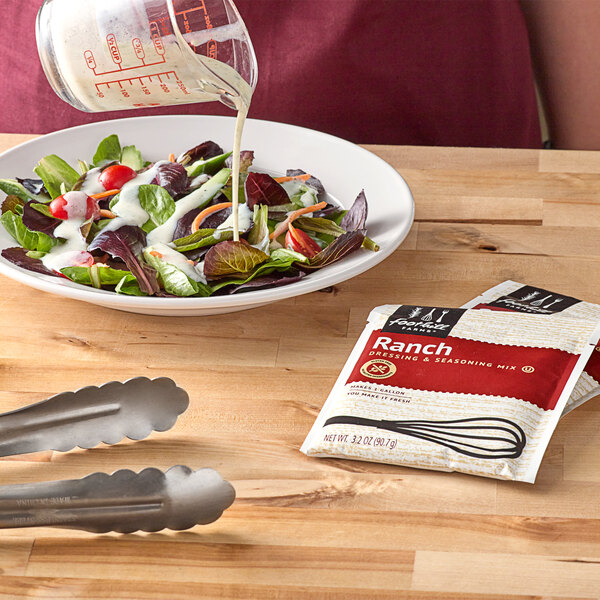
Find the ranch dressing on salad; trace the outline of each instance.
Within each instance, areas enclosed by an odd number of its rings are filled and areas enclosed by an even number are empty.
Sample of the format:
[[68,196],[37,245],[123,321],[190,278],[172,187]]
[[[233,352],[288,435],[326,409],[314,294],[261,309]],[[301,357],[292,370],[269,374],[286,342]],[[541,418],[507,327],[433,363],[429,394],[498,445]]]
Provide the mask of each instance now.
[[98,194],[105,191],[103,185],[99,182],[99,177],[101,173],[101,169],[97,167],[87,171],[84,179],[81,186],[80,185],[79,191],[83,192],[90,196],[94,194]]
[[[241,231],[246,231],[250,226],[253,213],[247,206],[246,204],[240,204],[237,212],[238,220],[238,226]],[[220,239],[221,232],[225,230],[231,230],[234,225],[234,219],[235,213],[233,213],[220,225],[216,229],[213,235],[214,239]]]
[[110,221],[103,230],[106,231],[113,231],[125,225],[132,225],[140,227],[147,221],[149,217],[147,212],[141,206],[139,200],[139,186],[149,184],[155,179],[160,165],[169,164],[168,161],[162,160],[155,163],[151,168],[141,173],[123,185],[119,194],[117,203],[114,204],[111,211],[118,216]]
[[194,266],[193,262],[188,260],[183,254],[162,243],[157,243],[153,245],[147,246],[146,250],[152,252],[154,251],[160,254],[163,260],[173,266],[179,269],[192,280],[206,284],[207,281],[203,272],[203,264]]
[[87,207],[87,194],[80,191],[70,191],[63,196],[67,202],[66,209],[68,217],[59,224],[54,231],[54,237],[65,239],[65,242],[52,248],[41,260],[48,269],[59,272],[63,268],[77,264],[77,258],[81,257],[83,253],[87,253],[87,243],[80,230],[86,220],[85,216]]

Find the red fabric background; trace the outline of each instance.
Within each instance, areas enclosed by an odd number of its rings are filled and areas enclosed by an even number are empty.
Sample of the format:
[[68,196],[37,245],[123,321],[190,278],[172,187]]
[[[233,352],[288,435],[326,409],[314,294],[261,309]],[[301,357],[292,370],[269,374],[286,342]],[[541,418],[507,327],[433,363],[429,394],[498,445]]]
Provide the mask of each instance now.
[[[302,125],[335,134],[359,143],[417,144],[471,146],[539,147],[541,143],[526,28],[516,0],[235,0],[251,34],[259,62],[259,81],[250,116]],[[40,67],[35,44],[34,21],[40,2],[31,0],[2,0],[3,32],[0,43],[0,131],[43,133],[88,122],[138,114],[232,114],[226,107],[214,103],[115,113],[86,114],[69,107],[54,95]]]
[[[416,335],[387,333],[376,330],[371,335],[347,382],[368,380],[380,384],[420,390],[503,396],[519,398],[546,410],[553,410],[579,357],[559,349],[522,347],[481,342],[452,337],[440,338]],[[373,352],[374,344],[379,336],[392,338],[392,343],[417,344],[424,346],[429,344],[451,346],[452,350],[447,357],[444,351],[440,355],[409,352],[401,353],[383,350],[380,346]],[[384,379],[370,378],[359,372],[364,363],[378,358],[392,362],[398,370],[391,376]],[[491,367],[473,365],[435,362],[436,358],[450,360],[468,360],[492,363]],[[417,361],[396,358],[397,353],[403,356],[417,356]],[[523,372],[522,367],[534,367],[533,373]],[[498,368],[498,365],[515,366],[514,370]]]

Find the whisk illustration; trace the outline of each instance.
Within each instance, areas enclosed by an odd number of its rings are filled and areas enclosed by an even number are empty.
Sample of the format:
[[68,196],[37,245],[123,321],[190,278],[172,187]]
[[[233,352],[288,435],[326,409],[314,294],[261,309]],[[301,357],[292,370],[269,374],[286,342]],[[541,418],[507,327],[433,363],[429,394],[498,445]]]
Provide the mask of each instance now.
[[432,320],[433,319],[432,315],[433,315],[436,309],[434,307],[431,311],[422,317],[421,316],[421,321],[425,321],[427,322]]
[[487,459],[518,458],[522,453],[526,444],[526,434],[519,425],[508,419],[497,417],[479,417],[440,421],[412,420],[398,421],[369,419],[355,416],[342,415],[329,418],[323,425],[347,424],[373,427],[413,437],[438,444],[470,457]]

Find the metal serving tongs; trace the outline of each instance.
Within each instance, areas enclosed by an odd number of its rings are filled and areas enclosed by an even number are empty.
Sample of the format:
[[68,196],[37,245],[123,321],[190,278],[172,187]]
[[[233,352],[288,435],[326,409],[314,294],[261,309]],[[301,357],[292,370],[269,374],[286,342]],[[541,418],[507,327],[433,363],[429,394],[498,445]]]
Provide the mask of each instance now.
[[[165,528],[180,530],[214,521],[231,505],[235,497],[234,488],[211,468],[194,471],[178,464],[165,473],[155,468],[145,469],[138,474],[129,470],[119,470],[112,474],[96,473],[80,479],[0,486],[0,528],[47,526],[81,529],[98,533],[112,531],[127,533],[138,530],[157,531]],[[140,377],[123,382],[111,382],[99,387],[86,387],[74,392],[65,392],[33,405],[0,415],[0,456],[49,450],[66,451],[76,447],[91,448],[101,443],[114,444],[126,437],[135,440],[143,439],[153,431],[165,431],[171,428],[190,402],[187,393],[168,378],[151,379]]]
[[5,486],[0,486],[0,527],[7,528],[47,526],[84,530],[99,533],[114,531],[122,533],[130,533],[139,530],[152,532],[164,529],[181,530],[190,528],[197,524],[208,524],[218,519],[224,510],[232,504],[235,498],[235,489],[215,471],[209,468],[193,471],[187,467],[179,465],[171,468],[165,473],[155,468],[144,469],[138,474],[129,470],[119,470],[112,474],[96,473],[77,480],[67,480]]
[[123,383],[115,381],[99,386],[84,387],[74,392],[63,392],[43,401],[8,413],[0,414],[0,456],[4,456],[50,450],[65,452],[78,446],[87,450],[101,443],[115,444],[126,437],[133,440],[140,440],[148,436],[153,430],[166,431],[174,425],[178,416],[186,410],[190,401],[187,393],[168,378],[150,379],[138,376]]

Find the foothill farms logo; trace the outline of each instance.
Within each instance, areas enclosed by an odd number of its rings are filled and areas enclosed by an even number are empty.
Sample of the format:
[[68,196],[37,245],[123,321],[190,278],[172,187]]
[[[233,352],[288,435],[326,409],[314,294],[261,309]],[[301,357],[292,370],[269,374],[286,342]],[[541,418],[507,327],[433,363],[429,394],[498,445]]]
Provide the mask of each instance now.
[[431,307],[408,305],[402,305],[393,313],[382,328],[382,332],[410,334],[441,338],[446,338],[467,309]]
[[562,311],[582,301],[575,298],[553,293],[543,289],[530,286],[524,286],[506,295],[498,298],[487,305],[489,306],[507,309],[512,311],[536,314],[553,314]]

